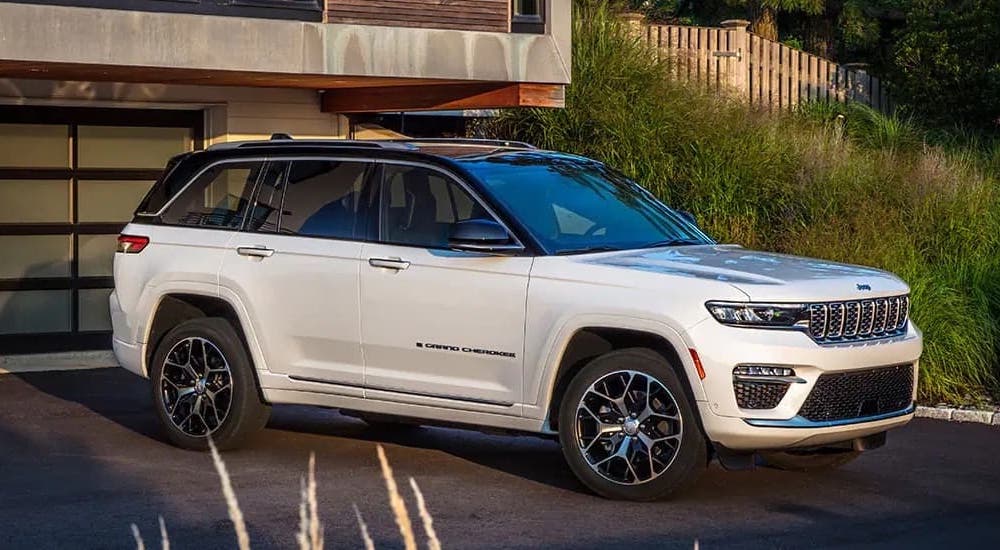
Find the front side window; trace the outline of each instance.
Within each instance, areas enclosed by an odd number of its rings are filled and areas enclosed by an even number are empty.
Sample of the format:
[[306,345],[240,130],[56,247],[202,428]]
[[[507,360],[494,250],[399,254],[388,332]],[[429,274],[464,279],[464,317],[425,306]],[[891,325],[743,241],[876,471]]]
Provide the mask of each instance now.
[[446,175],[429,168],[389,164],[384,167],[381,221],[382,241],[389,243],[434,248],[447,248],[449,234],[454,223],[471,219],[493,219],[486,210],[458,184]]
[[365,237],[368,232],[363,226],[367,218],[366,213],[373,195],[366,184],[373,165],[367,162],[327,160],[305,160],[291,162],[283,202],[281,206],[280,233],[340,239],[352,239]]
[[635,183],[598,162],[576,157],[528,152],[517,152],[462,159],[461,163],[480,180],[483,186],[525,226],[548,252],[554,254],[696,244],[712,244],[712,240],[694,225],[655,199]]
[[213,166],[199,176],[168,206],[162,215],[163,223],[177,225],[239,229],[241,227],[249,209],[248,202],[264,164],[261,160],[220,164]]

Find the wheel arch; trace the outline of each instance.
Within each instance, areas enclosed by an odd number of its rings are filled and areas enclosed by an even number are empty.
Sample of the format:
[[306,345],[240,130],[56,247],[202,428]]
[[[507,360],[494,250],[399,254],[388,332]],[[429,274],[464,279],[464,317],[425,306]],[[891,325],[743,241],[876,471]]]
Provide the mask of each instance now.
[[144,371],[148,374],[150,365],[157,348],[165,335],[175,326],[191,319],[211,317],[222,318],[229,322],[244,344],[249,358],[254,366],[255,375],[260,362],[254,351],[256,347],[251,339],[253,333],[247,330],[244,320],[236,306],[228,300],[219,296],[187,291],[171,291],[160,296],[152,312],[145,334],[145,348],[143,352]]
[[558,431],[558,412],[568,385],[575,375],[594,358],[615,350],[631,348],[643,348],[653,350],[669,364],[681,378],[687,397],[696,411],[696,416],[700,416],[698,401],[704,399],[704,391],[684,342],[678,333],[667,336],[669,329],[655,330],[648,328],[626,328],[610,325],[587,325],[575,329],[566,339],[546,392],[547,399],[543,402],[545,413],[544,427],[548,430]]

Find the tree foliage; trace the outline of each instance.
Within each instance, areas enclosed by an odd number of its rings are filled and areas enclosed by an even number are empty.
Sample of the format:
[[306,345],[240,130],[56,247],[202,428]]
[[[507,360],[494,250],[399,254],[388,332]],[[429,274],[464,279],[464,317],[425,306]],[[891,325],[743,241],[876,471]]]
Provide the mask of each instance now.
[[996,130],[1000,127],[1000,3],[996,0],[915,0],[906,14],[906,26],[896,35],[896,44],[892,51],[890,80],[897,99],[933,121],[946,123],[955,122]]

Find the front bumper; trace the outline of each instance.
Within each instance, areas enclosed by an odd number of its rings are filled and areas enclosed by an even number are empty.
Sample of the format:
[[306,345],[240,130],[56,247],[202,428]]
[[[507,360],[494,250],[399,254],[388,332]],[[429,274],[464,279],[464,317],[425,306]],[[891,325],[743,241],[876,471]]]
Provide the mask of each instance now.
[[[914,410],[912,406],[907,410],[877,419],[861,419],[833,426],[777,426],[753,425],[751,420],[731,417],[724,417],[712,414],[702,414],[703,425],[711,440],[729,449],[741,451],[754,451],[824,446],[839,443],[885,431],[902,426],[909,422],[914,416]],[[788,422],[796,422],[793,418]]]
[[[802,332],[728,327],[708,318],[684,334],[691,347],[698,352],[706,375],[702,383],[707,400],[698,403],[703,426],[709,439],[733,450],[760,450],[815,446],[836,443],[880,432],[906,424],[914,416],[912,408],[842,420],[815,422],[799,416],[799,412],[821,374],[869,369],[893,365],[912,364],[914,382],[910,397],[915,398],[918,363],[922,348],[922,335],[910,322],[904,335],[882,340],[820,346]],[[733,369],[741,364],[792,367],[800,383],[792,383],[778,405],[771,409],[743,409],[738,406],[733,385]]]

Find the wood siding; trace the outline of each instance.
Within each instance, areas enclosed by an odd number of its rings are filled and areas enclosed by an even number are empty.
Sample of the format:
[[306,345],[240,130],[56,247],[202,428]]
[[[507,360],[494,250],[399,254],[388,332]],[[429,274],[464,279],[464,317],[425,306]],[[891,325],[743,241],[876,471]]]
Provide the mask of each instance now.
[[450,29],[502,32],[509,31],[509,10],[510,0],[327,0],[327,22],[334,23]]

